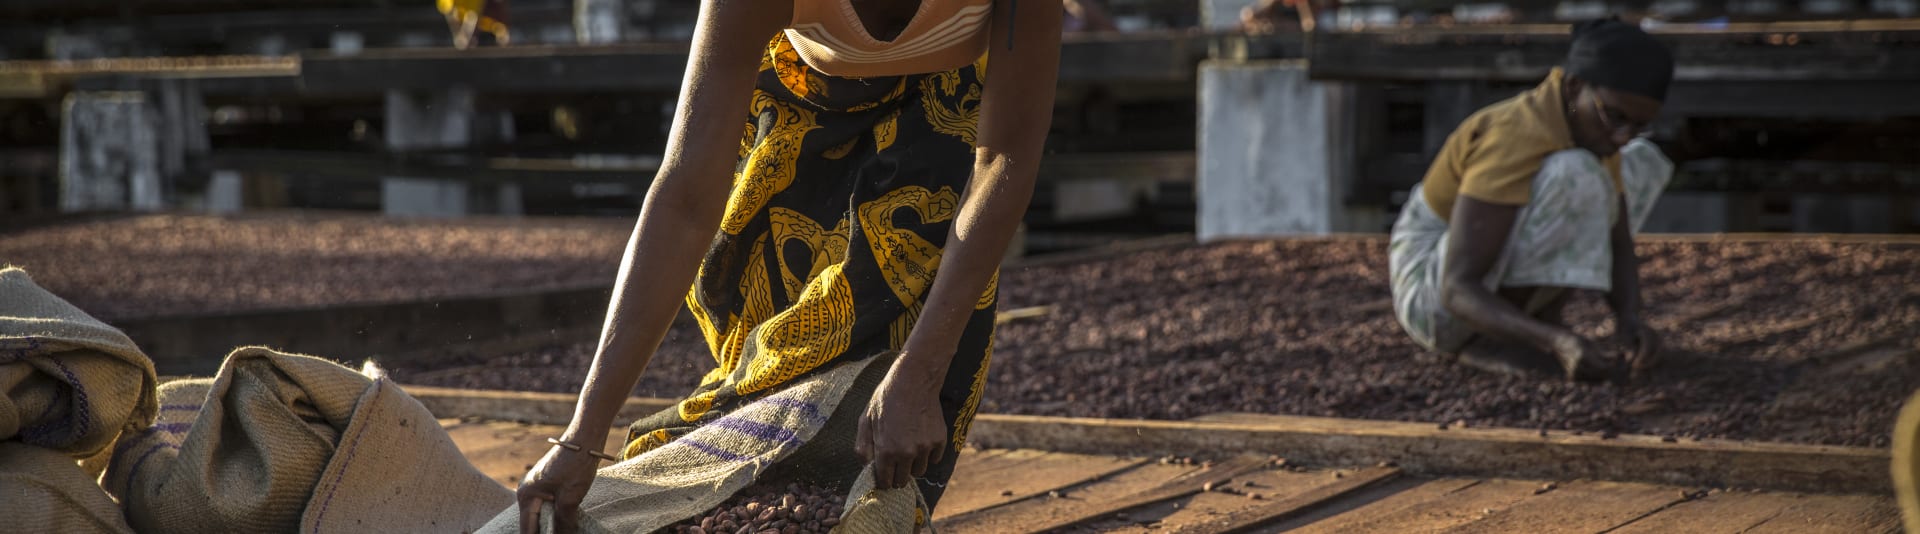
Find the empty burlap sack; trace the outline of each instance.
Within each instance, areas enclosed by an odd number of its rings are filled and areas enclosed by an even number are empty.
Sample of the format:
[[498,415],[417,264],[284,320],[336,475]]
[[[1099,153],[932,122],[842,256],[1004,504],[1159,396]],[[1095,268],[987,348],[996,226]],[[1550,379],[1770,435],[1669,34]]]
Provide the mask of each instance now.
[[0,517],[6,529],[33,532],[130,532],[119,509],[77,461],[106,451],[118,435],[150,425],[156,411],[154,366],[123,333],[95,319],[33,283],[25,271],[10,267],[0,270]]
[[151,424],[157,408],[154,393],[156,378],[153,364],[125,335],[34,284],[25,271],[10,267],[0,270],[0,441],[16,440],[32,445],[56,450],[78,459],[91,456],[107,448],[124,431],[136,431]]
[[160,423],[119,446],[103,483],[123,502],[130,523],[142,533],[196,532],[461,532],[480,526],[512,501],[512,493],[473,468],[426,408],[384,377],[371,377],[327,360],[250,346],[231,353],[214,380],[164,384],[165,401]]
[[1891,461],[1891,472],[1895,496],[1895,503],[1900,511],[1908,533],[1920,533],[1920,391],[1915,391],[1903,404],[1892,429]]
[[840,525],[834,528],[832,532],[846,534],[890,534],[912,532],[919,526],[932,530],[924,496],[915,484],[893,489],[876,489],[870,465],[861,472],[849,492],[847,503],[842,514]]
[[[596,479],[581,505],[583,532],[646,533],[707,512],[754,482],[821,435],[830,418],[845,409],[862,410],[871,394],[871,383],[864,394],[853,393],[858,378],[871,368],[882,374],[892,358],[881,356],[843,363],[747,404],[669,443],[598,471]],[[520,519],[517,508],[508,508],[479,531],[485,533],[517,533]],[[541,516],[542,532],[552,532],[553,507],[547,504]],[[852,456],[851,437],[841,436],[846,444],[838,454]],[[911,513],[905,519],[911,525]]]
[[46,533],[94,533],[99,532],[132,533],[120,509],[68,454],[15,441],[0,441],[0,515],[7,531]]

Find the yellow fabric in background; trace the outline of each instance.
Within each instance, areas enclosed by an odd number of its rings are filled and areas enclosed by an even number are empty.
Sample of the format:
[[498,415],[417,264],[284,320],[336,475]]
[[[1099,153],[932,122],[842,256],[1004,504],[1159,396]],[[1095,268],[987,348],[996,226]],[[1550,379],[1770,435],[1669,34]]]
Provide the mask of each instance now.
[[470,17],[474,17],[479,19],[476,27],[478,31],[493,34],[496,38],[504,41],[509,30],[505,23],[490,17],[484,14],[488,0],[436,0],[436,6],[439,12],[448,17],[463,20]]

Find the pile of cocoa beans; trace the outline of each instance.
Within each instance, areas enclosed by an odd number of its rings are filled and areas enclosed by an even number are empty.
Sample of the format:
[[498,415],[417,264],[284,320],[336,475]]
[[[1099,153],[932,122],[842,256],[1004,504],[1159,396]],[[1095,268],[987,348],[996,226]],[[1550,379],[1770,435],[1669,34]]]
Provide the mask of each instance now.
[[671,525],[662,531],[679,534],[825,534],[839,524],[845,497],[844,493],[830,488],[797,483],[791,483],[782,488],[750,489],[730,499],[706,514]]

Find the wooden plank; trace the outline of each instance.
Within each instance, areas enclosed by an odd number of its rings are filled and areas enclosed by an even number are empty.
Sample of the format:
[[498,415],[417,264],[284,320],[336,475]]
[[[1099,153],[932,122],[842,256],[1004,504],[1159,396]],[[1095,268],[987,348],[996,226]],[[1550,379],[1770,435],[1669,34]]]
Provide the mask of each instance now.
[[1229,514],[1221,520],[1202,525],[1192,525],[1174,531],[1181,534],[1219,533],[1224,534],[1246,532],[1256,527],[1291,518],[1366,488],[1398,477],[1402,473],[1399,469],[1391,467],[1374,467],[1360,470],[1350,475],[1334,479],[1310,490],[1251,509]]
[[1716,491],[1704,497],[1675,505],[1622,526],[1611,534],[1661,534],[1679,532],[1702,534],[1736,534],[1744,532],[1779,515],[1786,509],[1796,504],[1802,496],[1796,494]]
[[[390,90],[436,90],[458,84],[486,92],[648,91],[666,93],[677,91],[686,69],[687,43],[657,43],[578,46],[538,45],[465,49],[366,49],[351,55],[313,53],[302,56],[300,77],[305,93],[330,95],[375,94]],[[1059,81],[1063,83],[1112,83],[1189,82],[1195,79],[1195,68],[1221,36],[1177,31],[1074,35],[1062,42]]]
[[1216,484],[1224,484],[1241,475],[1267,467],[1269,462],[1262,458],[1247,456],[1233,459],[1210,468],[1203,469],[1190,476],[1170,481],[1153,489],[1064,516],[1024,530],[1031,532],[1047,532],[1062,529],[1130,509],[1197,494]]
[[[1920,40],[1920,32],[1910,29],[1871,31],[1826,28],[1780,29],[1756,31],[1656,32],[1655,37],[1668,45],[1675,55],[1675,81],[1883,81],[1920,79],[1920,49],[1909,45]],[[1310,73],[1314,79],[1367,80],[1477,80],[1526,82],[1537,81],[1563,62],[1569,38],[1565,32],[1388,30],[1316,33],[1309,49]]]
[[1920,102],[1906,97],[1920,90],[1920,84],[1910,81],[1858,81],[1843,83],[1817,79],[1768,81],[1763,83],[1740,81],[1683,81],[1672,85],[1661,112],[1670,116],[1699,117],[1787,118],[1805,118],[1810,117],[1875,119],[1920,114]]
[[985,461],[1010,452],[1010,449],[981,449],[969,447],[962,450],[960,458],[956,463],[956,472],[967,469],[973,469],[977,466],[982,465]]
[[934,515],[935,521],[1004,504],[1046,495],[1050,492],[1084,484],[1147,464],[1150,460],[1060,453],[1047,453],[1028,462],[1020,462],[1017,470],[969,469],[964,465],[958,466]]
[[440,90],[450,86],[466,86],[485,92],[648,91],[666,93],[678,90],[686,68],[687,44],[680,43],[577,46],[540,45],[478,48],[464,50],[435,48],[364,50],[354,54],[310,53],[302,56],[300,80],[307,94],[327,95],[378,94],[390,90]]
[[1747,531],[1753,534],[1835,534],[1896,533],[1901,531],[1900,513],[1891,498],[1866,495],[1798,495],[1796,503],[1786,508],[1778,515]]
[[[1563,480],[1586,479],[1652,482],[1690,486],[1723,486],[1788,490],[1885,494],[1891,491],[1888,451],[1881,449],[1707,440],[1666,444],[1658,436],[1624,435],[1612,439],[1555,432],[1542,438],[1536,430],[1468,428],[1442,431],[1429,424],[1273,415],[1236,415],[1232,422],[1123,420],[984,414],[976,417],[969,441],[982,448],[1020,448],[1089,454],[1146,455],[1169,454],[1277,454],[1298,462],[1321,465],[1370,465],[1388,461],[1417,476],[1498,476]],[[441,417],[493,417],[563,425],[571,418],[573,395],[445,389],[407,386]],[[623,418],[670,407],[666,399],[634,399],[622,413]]]
[[[1446,498],[1481,482],[1473,479],[1448,478],[1422,481],[1414,480],[1416,485],[1323,518],[1308,517],[1275,525],[1275,530],[1296,533],[1331,533],[1362,532],[1365,525],[1387,519],[1414,506]],[[1395,525],[1384,525],[1389,529]]]
[[1008,451],[1003,454],[981,461],[979,465],[974,466],[971,475],[978,478],[990,479],[1007,472],[1022,469],[1053,453],[1048,451],[1031,449],[1017,449]]
[[[1334,471],[1294,471],[1283,469],[1263,469],[1244,474],[1228,484],[1191,496],[1132,509],[1084,523],[1074,530],[1106,532],[1110,534],[1125,533],[1161,533],[1215,524],[1222,518],[1314,490],[1336,480]],[[1262,497],[1256,500],[1248,495],[1256,493]]]
[[1686,500],[1675,487],[1629,483],[1578,481],[1558,484],[1556,489],[1523,499],[1505,510],[1486,515],[1476,520],[1455,526],[1440,532],[1504,532],[1542,534],[1557,533],[1585,533],[1604,532],[1671,505]]
[[1038,525],[1087,510],[1103,507],[1108,503],[1133,496],[1176,480],[1189,479],[1202,471],[1198,466],[1147,464],[1133,469],[1120,472],[1106,478],[1062,490],[1059,497],[1047,496],[1030,498],[986,509],[955,515],[935,522],[936,529],[944,532],[1022,532],[1031,530]]
[[1887,450],[1866,448],[1755,443],[1714,440],[1666,444],[1659,436],[1623,435],[1615,438],[1554,432],[1543,438],[1535,429],[1438,429],[1428,424],[1291,416],[1261,416],[1258,421],[1228,423],[1065,418],[1034,416],[994,415],[977,418],[969,440],[986,447],[1021,447],[1093,454],[1275,454],[1312,465],[1368,465],[1391,461],[1413,474],[1636,481],[1694,486],[1728,486],[1811,491],[1881,493],[1890,491]]
[[1477,520],[1489,514],[1496,513],[1532,496],[1542,483],[1538,481],[1512,480],[1490,480],[1486,481],[1471,481],[1465,486],[1450,490],[1445,486],[1439,486],[1398,499],[1382,502],[1380,508],[1364,507],[1291,532],[1311,534],[1433,532]]

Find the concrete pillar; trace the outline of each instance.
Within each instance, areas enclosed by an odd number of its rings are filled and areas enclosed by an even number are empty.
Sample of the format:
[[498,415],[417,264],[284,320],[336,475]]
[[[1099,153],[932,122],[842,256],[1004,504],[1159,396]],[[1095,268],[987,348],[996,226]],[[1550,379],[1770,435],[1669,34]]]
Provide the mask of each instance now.
[[162,194],[157,120],[146,96],[138,92],[84,92],[70,94],[63,103],[60,179],[61,210],[69,212],[107,210],[156,210],[162,208]]
[[[385,100],[385,144],[390,151],[399,152],[463,148],[473,143],[476,128],[475,93],[471,88],[456,87],[430,92],[388,91]],[[472,209],[468,185],[463,182],[424,179],[394,176],[382,178],[382,209],[385,214],[399,216],[454,217],[467,215]]]
[[525,215],[523,196],[521,188],[518,184],[507,183],[496,186],[496,211],[498,215],[513,216]]
[[[574,30],[576,42],[582,45],[605,44],[620,42],[623,38],[624,20],[624,3],[620,0],[574,0]],[[641,0],[648,3],[653,0]]]
[[382,181],[382,209],[384,214],[391,216],[418,217],[459,217],[469,214],[469,193],[467,184],[453,181],[397,177],[385,177]]
[[431,92],[388,91],[385,96],[385,141],[388,149],[394,151],[428,150],[464,147],[472,143],[475,111],[475,93],[471,88],[455,87],[449,89]]
[[244,182],[240,172],[227,170],[213,171],[207,188],[205,205],[208,212],[218,214],[236,213],[242,210],[244,206]]
[[1353,130],[1351,86],[1309,81],[1304,60],[1245,62],[1208,61],[1201,68],[1200,91],[1198,200],[1198,238],[1203,241],[1228,237],[1318,234],[1347,231],[1351,222],[1344,200],[1355,170],[1348,148]]
[[330,34],[330,49],[334,54],[345,55],[352,55],[357,54],[364,48],[365,40],[362,33],[349,31],[340,31]]
[[177,190],[178,181],[192,171],[194,162],[202,160],[210,150],[210,140],[207,128],[207,114],[198,81],[189,79],[170,79],[151,81],[153,89],[150,93],[159,121],[157,128],[160,132],[158,144],[163,191],[170,195]]
[[1223,31],[1238,29],[1241,23],[1240,16],[1242,10],[1254,4],[1259,0],[1201,0],[1200,7],[1201,27],[1208,30]]

